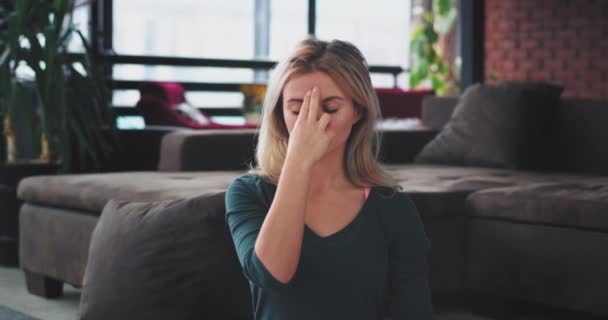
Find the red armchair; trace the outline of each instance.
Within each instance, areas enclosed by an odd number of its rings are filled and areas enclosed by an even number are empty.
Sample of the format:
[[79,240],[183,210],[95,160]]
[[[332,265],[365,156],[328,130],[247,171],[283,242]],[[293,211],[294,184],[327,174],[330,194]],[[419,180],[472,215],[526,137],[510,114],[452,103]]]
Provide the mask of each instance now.
[[233,125],[221,124],[213,121],[199,110],[191,105],[186,101],[184,88],[179,83],[163,82],[145,82],[140,85],[140,98],[136,105],[137,109],[144,118],[146,125],[178,126],[195,129],[226,129],[249,128],[256,128],[257,124],[248,123],[243,125]]
[[428,89],[405,90],[398,88],[375,88],[378,98],[383,119],[394,118],[421,118],[422,110],[422,101],[425,96],[434,94],[434,90]]

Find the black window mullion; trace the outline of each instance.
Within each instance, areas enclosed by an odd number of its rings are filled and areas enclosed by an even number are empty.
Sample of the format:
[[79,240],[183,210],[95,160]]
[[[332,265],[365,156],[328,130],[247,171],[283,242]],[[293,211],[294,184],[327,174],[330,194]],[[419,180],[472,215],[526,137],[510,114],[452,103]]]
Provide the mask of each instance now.
[[308,34],[312,36],[316,35],[316,0],[308,0]]

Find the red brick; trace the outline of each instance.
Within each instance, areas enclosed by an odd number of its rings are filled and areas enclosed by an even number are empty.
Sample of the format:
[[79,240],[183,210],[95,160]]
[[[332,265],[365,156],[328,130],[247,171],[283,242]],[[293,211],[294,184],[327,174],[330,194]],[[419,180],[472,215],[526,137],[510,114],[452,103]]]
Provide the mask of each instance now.
[[569,30],[559,29],[561,30],[556,30],[554,33],[554,38],[557,39],[565,40],[574,39],[578,37],[577,33],[573,30]]
[[501,21],[497,23],[496,24],[496,29],[497,31],[506,32],[514,32],[517,30],[517,26],[514,21]]
[[599,82],[592,82],[590,86],[592,90],[597,92],[598,91],[604,91],[604,90],[608,91],[608,85],[607,83]]
[[567,25],[572,28],[580,27],[584,27],[588,25],[589,24],[588,19],[585,18],[580,16],[580,14],[576,17],[572,17],[567,21]]
[[608,70],[608,59],[607,61],[608,57],[607,57],[603,59],[598,59],[591,61],[590,62],[591,68],[595,70]]
[[508,60],[501,63],[500,66],[503,70],[512,71],[517,69],[517,65],[515,61],[511,60]]
[[590,48],[592,49],[580,49],[578,52],[580,57],[584,59],[601,58],[602,56],[601,51],[598,49],[594,49]]
[[557,19],[551,18],[553,19],[543,21],[542,26],[541,28],[545,30],[551,30],[551,31],[559,29],[564,27],[565,25],[565,23],[559,19]]
[[486,52],[491,52],[498,49],[498,45],[497,41],[491,40],[486,40],[484,45]]
[[529,13],[526,11],[521,11],[509,10],[503,12],[504,17],[507,18],[515,20],[521,20],[528,19],[529,17]]
[[577,79],[576,74],[574,71],[556,71],[555,73],[554,71],[555,79],[557,80],[565,82],[572,82],[576,80]]
[[516,3],[514,1],[504,0],[499,0],[495,1],[487,1],[491,3],[491,7],[496,8],[513,9],[516,7]]
[[527,59],[529,60],[524,60],[519,62],[520,70],[536,70],[540,69],[540,62],[536,60],[532,59]]
[[576,60],[568,60],[566,63],[566,68],[569,70],[578,70],[576,71],[584,70],[584,71],[588,70],[589,65],[589,61],[587,60],[578,60],[574,59]]
[[557,58],[564,59],[572,59],[576,58],[576,50],[574,49],[560,49],[556,51],[555,55]]
[[529,58],[530,56],[529,52],[527,50],[523,50],[522,49],[518,50],[514,50],[509,52],[508,55],[509,58],[517,60],[521,60]]
[[551,78],[551,73],[547,71],[536,71],[531,74],[530,79],[536,81],[550,81],[552,77]]
[[565,47],[565,44],[563,40],[559,39],[553,39],[547,38],[542,41],[542,47],[553,49],[561,48]]
[[580,81],[576,81],[568,84],[568,88],[572,90],[579,91],[585,90],[587,88],[587,84],[584,83]]
[[552,52],[550,50],[544,49],[537,49],[531,51],[531,57],[537,59],[547,59],[551,57],[552,56]]
[[549,39],[552,37],[552,33],[550,31],[546,30],[535,30],[529,32],[529,37],[532,39],[538,39],[540,40]]
[[487,52],[486,58],[492,60],[501,60],[506,58],[508,53],[503,50],[492,50],[494,51]]
[[545,69],[555,70],[558,71],[564,68],[564,61],[560,59],[547,59],[543,61],[543,66],[544,64]]
[[602,73],[598,71],[589,71],[587,72],[581,72],[579,77],[584,81],[589,82],[598,82],[602,80]]
[[602,29],[597,27],[598,26],[592,26],[588,25],[586,26],[578,29],[578,32],[581,38],[587,39],[591,41],[597,41],[606,40],[604,39],[603,38],[604,34]]
[[498,44],[499,49],[513,49],[517,47],[517,44],[515,40],[502,40],[504,41],[499,41]]
[[521,41],[521,48],[532,49],[538,48],[540,45],[539,41],[537,40],[525,40]]
[[528,19],[531,19],[527,21],[523,21],[519,26],[519,30],[523,32],[532,32],[537,30],[540,28],[540,24],[534,20],[534,18],[533,16]]

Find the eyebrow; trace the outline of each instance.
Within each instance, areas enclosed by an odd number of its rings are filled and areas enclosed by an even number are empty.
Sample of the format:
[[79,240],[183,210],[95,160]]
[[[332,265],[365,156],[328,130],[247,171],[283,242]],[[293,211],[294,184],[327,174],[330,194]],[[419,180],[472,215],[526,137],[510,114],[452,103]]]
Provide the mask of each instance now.
[[[323,99],[322,102],[325,102],[336,99],[343,100],[345,100],[341,97],[337,96],[330,96]],[[292,98],[288,100],[287,103],[294,102],[303,102],[303,99],[296,98]]]

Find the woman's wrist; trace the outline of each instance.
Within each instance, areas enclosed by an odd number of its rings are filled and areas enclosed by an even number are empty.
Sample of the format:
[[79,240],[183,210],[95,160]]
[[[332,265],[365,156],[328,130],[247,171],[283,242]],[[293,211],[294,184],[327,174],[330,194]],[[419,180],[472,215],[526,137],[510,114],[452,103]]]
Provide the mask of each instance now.
[[311,172],[313,167],[314,167],[314,163],[313,163],[307,159],[303,159],[304,157],[301,158],[288,153],[285,159],[282,171],[289,170],[293,169],[307,174]]

